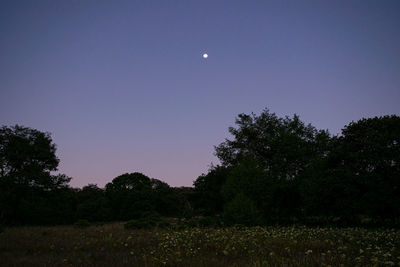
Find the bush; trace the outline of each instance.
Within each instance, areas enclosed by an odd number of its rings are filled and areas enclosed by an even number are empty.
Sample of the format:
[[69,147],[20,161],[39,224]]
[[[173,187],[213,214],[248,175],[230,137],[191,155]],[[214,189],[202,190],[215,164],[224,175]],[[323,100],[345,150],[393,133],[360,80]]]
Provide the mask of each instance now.
[[140,218],[142,219],[132,220],[131,220],[125,223],[124,228],[127,229],[146,229],[155,227],[157,225],[157,221],[153,219],[149,218]]
[[219,223],[217,219],[213,217],[207,216],[205,217],[203,217],[199,218],[198,223],[199,226],[202,227],[216,227]]
[[157,223],[157,227],[162,228],[167,228],[171,227],[171,224],[169,222],[163,221],[161,221]]
[[160,220],[160,216],[157,212],[153,211],[146,211],[141,213],[139,218],[136,219],[147,219],[155,221],[159,221]]
[[91,225],[89,221],[87,220],[82,219],[77,221],[74,224],[75,227],[81,228],[85,228],[90,226]]
[[224,222],[228,225],[245,225],[243,226],[258,225],[260,222],[260,215],[256,208],[254,204],[245,194],[239,193],[232,201],[227,204],[224,210],[223,217]]
[[206,217],[200,216],[202,217],[194,217],[190,219],[185,219],[179,222],[179,224],[175,227],[179,230],[186,229],[184,228],[204,227],[213,227],[220,226],[221,224],[221,222],[217,218],[209,216],[204,216]]
[[195,227],[199,227],[199,221],[195,218],[191,218],[193,219],[186,220],[184,224],[185,226],[186,227],[191,228]]

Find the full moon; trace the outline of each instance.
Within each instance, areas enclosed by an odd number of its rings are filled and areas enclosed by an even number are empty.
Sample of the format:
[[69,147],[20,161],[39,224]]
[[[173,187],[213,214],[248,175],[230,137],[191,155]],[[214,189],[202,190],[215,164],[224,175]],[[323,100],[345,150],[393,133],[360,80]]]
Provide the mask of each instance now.
[[204,59],[208,58],[208,54],[206,53],[204,53],[203,56]]

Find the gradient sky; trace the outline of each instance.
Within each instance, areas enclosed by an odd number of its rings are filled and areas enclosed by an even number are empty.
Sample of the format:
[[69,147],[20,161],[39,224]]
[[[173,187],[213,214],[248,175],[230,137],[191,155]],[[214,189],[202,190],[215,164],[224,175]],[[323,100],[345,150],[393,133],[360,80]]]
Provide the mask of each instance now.
[[[259,113],[266,107],[279,116],[298,114],[301,120],[337,135],[348,122],[380,115],[400,114],[400,1],[365,1],[244,1],[198,1],[182,0],[144,1],[26,0],[1,0],[0,5],[0,125],[22,125],[52,133],[60,161],[59,171],[73,177],[71,185],[78,188],[92,182],[103,186],[121,173],[138,171],[166,182],[172,186],[190,186],[201,173],[206,172],[211,162],[218,163],[213,147],[229,137],[228,130],[239,113]],[[203,53],[209,53],[208,59],[201,58]]]

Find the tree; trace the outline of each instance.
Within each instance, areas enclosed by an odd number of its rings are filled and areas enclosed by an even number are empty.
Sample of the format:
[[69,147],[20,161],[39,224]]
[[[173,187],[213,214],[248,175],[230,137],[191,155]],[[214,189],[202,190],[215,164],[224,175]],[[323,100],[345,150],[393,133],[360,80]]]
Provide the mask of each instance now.
[[283,180],[287,180],[296,178],[303,171],[310,160],[318,153],[322,153],[321,144],[315,140],[322,141],[330,136],[327,131],[318,131],[310,124],[306,126],[295,114],[292,119],[288,117],[282,118],[278,118],[275,113],[271,113],[266,109],[257,117],[253,112],[251,115],[239,114],[235,122],[239,128],[230,127],[229,132],[234,136],[233,140],[226,139],[226,141],[215,147],[216,155],[221,161],[224,166],[230,166],[235,165],[243,159],[250,157],[258,161],[263,167],[267,171],[271,173],[277,178]]
[[51,176],[50,171],[56,171],[59,161],[55,154],[56,146],[52,143],[52,139],[49,133],[44,133],[34,129],[16,125],[12,127],[3,126],[0,130],[0,179],[4,180],[6,179],[16,184],[33,186],[45,188],[59,187],[64,185],[69,182],[68,178],[64,176]]
[[299,185],[307,168],[312,160],[317,157],[326,157],[328,148],[327,143],[330,139],[329,133],[325,131],[318,131],[311,125],[305,125],[296,114],[292,117],[278,118],[275,113],[270,113],[267,108],[258,116],[252,113],[251,115],[239,114],[236,120],[237,128],[230,127],[229,131],[233,136],[232,140],[227,139],[215,148],[216,154],[224,166],[232,168],[226,183],[223,187],[223,191],[227,200],[233,200],[238,193],[243,194],[250,198],[266,219],[283,217],[298,216],[301,212],[301,197]]
[[385,116],[364,119],[348,124],[342,131],[342,135],[332,139],[328,156],[311,163],[308,172],[308,179],[303,181],[303,192],[308,214],[333,216],[340,217],[344,223],[356,223],[362,215],[372,218],[391,219],[400,218],[400,212],[398,208],[400,204],[400,147],[399,143],[400,133],[400,116]]
[[351,123],[342,130],[342,145],[341,147],[343,160],[339,166],[345,170],[354,185],[359,188],[359,193],[355,198],[359,200],[356,208],[375,216],[390,218],[400,217],[400,117],[392,115],[359,120]]
[[223,215],[224,222],[228,225],[232,225],[236,224],[249,226],[252,225],[256,225],[260,224],[261,220],[259,213],[257,209],[252,200],[243,193],[239,193],[230,202],[226,204]]
[[105,195],[105,191],[94,184],[90,184],[85,186],[81,189],[77,191],[78,204],[77,209],[77,219],[82,219],[87,220],[93,222],[100,222],[109,221],[111,218],[111,208],[108,200]]
[[180,187],[176,187],[172,188],[174,197],[176,201],[174,206],[176,210],[176,214],[180,217],[189,218],[196,214],[194,212],[194,208],[193,208],[196,196],[195,196],[193,187],[186,187],[182,186]]
[[155,208],[156,212],[164,216],[171,216],[178,215],[178,213],[176,197],[172,188],[166,183],[157,179],[152,178],[151,181],[152,190],[153,198],[153,204]]
[[9,224],[34,223],[50,223],[51,219],[58,217],[53,215],[60,210],[50,198],[57,197],[55,191],[66,189],[71,178],[62,174],[56,175],[51,175],[51,171],[56,171],[59,161],[55,154],[56,148],[49,133],[44,133],[37,130],[21,126],[16,125],[12,127],[2,126],[0,130],[0,219]]
[[224,204],[224,200],[221,191],[222,187],[225,183],[227,179],[230,169],[226,167],[220,166],[212,166],[207,174],[203,174],[198,177],[193,183],[194,187],[194,194],[195,208],[205,215],[214,215],[222,212]]
[[155,212],[154,201],[152,191],[152,186],[151,179],[142,173],[134,172],[136,173],[126,173],[113,179],[112,182],[107,184],[105,189],[107,196],[110,200],[113,213],[113,218],[116,220],[125,220],[136,219],[142,217],[144,213]]

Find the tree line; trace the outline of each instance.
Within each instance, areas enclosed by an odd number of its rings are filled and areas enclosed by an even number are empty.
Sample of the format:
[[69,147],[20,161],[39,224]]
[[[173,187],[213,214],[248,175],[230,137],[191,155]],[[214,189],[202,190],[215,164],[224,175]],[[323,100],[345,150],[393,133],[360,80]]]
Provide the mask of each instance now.
[[200,175],[194,182],[192,187],[172,187],[162,181],[137,172],[123,174],[113,179],[103,188],[90,184],[81,188],[72,188],[69,184],[71,178],[63,174],[53,175],[59,163],[51,134],[18,125],[0,128],[0,224],[11,225],[42,224],[70,224],[78,220],[94,222],[123,221],[153,216],[184,218],[195,218],[199,216],[209,216],[224,225],[257,225],[301,223],[323,225],[329,224],[342,225],[389,225],[398,224],[400,216],[400,117],[394,115],[370,118],[352,122],[343,128],[341,135],[333,136],[326,130],[319,130],[310,124],[306,125],[297,115],[282,118],[266,109],[260,114],[238,114],[234,126],[228,129],[232,137],[215,147],[215,155],[220,159],[220,165],[212,166],[207,173]]

